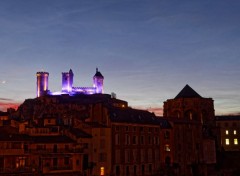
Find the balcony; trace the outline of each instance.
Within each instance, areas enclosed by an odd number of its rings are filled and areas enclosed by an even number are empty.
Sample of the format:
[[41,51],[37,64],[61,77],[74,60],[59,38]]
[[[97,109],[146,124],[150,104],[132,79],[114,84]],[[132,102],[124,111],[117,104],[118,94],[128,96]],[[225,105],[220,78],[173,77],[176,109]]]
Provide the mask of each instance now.
[[60,149],[56,150],[50,149],[30,149],[24,152],[26,152],[26,153],[41,154],[60,154],[75,153],[83,153],[84,151],[84,149],[80,148],[82,149]]
[[0,155],[24,155],[24,149],[12,149],[8,148],[8,149],[1,148],[0,151]]
[[8,174],[12,173],[16,174],[23,173],[32,173],[34,169],[30,167],[21,167],[17,168],[0,168],[0,175]]
[[74,168],[71,166],[55,166],[53,167],[49,167],[50,172],[51,171],[62,170],[71,170]]

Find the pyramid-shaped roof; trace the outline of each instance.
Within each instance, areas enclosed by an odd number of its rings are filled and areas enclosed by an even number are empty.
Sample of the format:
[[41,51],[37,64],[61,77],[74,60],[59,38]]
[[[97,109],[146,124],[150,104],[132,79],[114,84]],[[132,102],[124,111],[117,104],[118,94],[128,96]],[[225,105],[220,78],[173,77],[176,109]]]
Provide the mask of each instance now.
[[96,72],[94,76],[95,77],[97,77],[104,78],[102,74],[100,74],[102,73],[98,71],[98,68],[96,68]]
[[200,95],[187,84],[178,94],[175,98],[175,99],[180,98],[202,98]]

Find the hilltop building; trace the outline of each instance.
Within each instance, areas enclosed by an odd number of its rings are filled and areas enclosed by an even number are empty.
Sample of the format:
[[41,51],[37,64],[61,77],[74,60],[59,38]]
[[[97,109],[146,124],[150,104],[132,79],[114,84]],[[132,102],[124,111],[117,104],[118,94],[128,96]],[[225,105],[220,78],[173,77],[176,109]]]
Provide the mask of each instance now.
[[54,95],[67,94],[71,95],[80,94],[99,94],[103,93],[103,82],[104,78],[102,74],[98,70],[98,68],[96,68],[96,72],[94,76],[93,77],[93,86],[91,87],[74,87],[73,84],[73,79],[74,75],[72,69],[69,70],[69,72],[62,72],[62,90],[59,92],[50,92],[48,88],[48,81],[49,73],[47,72],[38,72],[36,73],[37,79],[37,97],[39,97],[45,95]]

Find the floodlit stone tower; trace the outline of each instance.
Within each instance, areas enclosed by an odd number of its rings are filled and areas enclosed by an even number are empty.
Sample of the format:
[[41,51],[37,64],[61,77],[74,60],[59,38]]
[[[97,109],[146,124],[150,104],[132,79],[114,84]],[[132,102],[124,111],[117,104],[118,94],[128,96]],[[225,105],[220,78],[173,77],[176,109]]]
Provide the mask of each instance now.
[[98,68],[96,68],[96,72],[93,78],[93,87],[96,88],[96,92],[94,93],[103,93],[103,82],[104,78],[102,74],[98,71]]
[[48,79],[49,73],[47,72],[38,72],[36,73],[37,79],[37,97],[43,96],[48,90]]
[[70,68],[69,72],[63,72],[62,75],[62,92],[72,92],[73,81],[73,77],[74,75],[72,70]]

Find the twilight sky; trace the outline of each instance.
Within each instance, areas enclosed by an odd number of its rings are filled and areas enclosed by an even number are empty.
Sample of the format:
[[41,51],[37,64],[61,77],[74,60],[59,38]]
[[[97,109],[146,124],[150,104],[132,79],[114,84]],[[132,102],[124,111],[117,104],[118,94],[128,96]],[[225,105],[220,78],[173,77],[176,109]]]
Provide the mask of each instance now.
[[164,101],[175,97],[187,83],[203,97],[210,97],[214,99],[216,115],[240,113],[240,107],[240,0],[234,0],[142,0],[14,0],[0,0],[0,110],[5,110],[5,107],[11,107],[23,102],[26,98],[34,98],[36,94],[36,71],[49,71],[49,88],[52,92],[61,90],[61,73],[72,69],[74,73],[74,86],[92,86],[92,79],[97,66],[105,78],[104,83],[104,93],[116,92],[118,98],[128,101],[130,106],[152,110],[161,111]]

